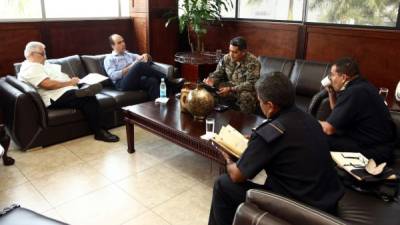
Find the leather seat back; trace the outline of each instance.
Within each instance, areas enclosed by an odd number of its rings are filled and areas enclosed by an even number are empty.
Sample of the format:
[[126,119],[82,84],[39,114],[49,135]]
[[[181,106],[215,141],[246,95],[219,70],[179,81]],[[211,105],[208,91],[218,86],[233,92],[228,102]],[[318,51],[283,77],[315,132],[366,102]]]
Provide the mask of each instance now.
[[260,77],[266,76],[268,73],[273,72],[281,72],[284,74],[289,77],[290,74],[292,70],[294,64],[294,60],[292,60],[284,58],[270,57],[265,56],[261,56],[257,58],[260,62],[261,66],[260,75]]
[[327,63],[316,62],[304,60],[295,60],[295,64],[290,76],[290,79],[294,85],[296,90],[296,95],[299,95],[311,98],[317,93],[321,90],[321,85],[320,81],[326,76],[330,73],[330,69],[331,65]]
[[[63,58],[55,59],[48,59],[47,62],[61,65],[61,70],[62,72],[67,74],[70,76],[77,76],[80,78],[84,77],[87,74],[84,68],[79,56],[77,55],[71,55],[73,56],[68,56]],[[16,76],[19,73],[22,63],[14,63],[14,68]]]
[[106,56],[106,54],[101,54],[103,55],[83,55],[80,57],[87,72],[88,73],[98,73],[107,76],[107,74],[104,68],[104,60]]

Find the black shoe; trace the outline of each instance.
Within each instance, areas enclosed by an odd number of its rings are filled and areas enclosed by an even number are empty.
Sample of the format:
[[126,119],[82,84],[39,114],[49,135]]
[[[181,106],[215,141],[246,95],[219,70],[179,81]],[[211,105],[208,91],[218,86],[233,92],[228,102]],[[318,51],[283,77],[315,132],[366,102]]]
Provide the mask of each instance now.
[[99,83],[95,83],[97,84],[88,85],[81,88],[75,91],[75,94],[78,98],[90,96],[93,96],[98,93],[102,90],[102,85]]
[[119,137],[110,133],[109,131],[102,129],[101,129],[95,133],[94,137],[96,140],[100,140],[106,142],[117,142],[119,141]]

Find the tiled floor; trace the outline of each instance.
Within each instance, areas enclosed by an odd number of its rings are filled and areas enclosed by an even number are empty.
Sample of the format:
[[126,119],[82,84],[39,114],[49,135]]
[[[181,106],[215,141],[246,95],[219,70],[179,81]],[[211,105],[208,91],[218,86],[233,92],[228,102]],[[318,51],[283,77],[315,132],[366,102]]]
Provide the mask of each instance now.
[[52,217],[75,225],[137,225],[175,225],[194,224],[198,225],[207,224],[212,192],[213,181],[218,174],[218,166],[206,159],[145,131],[139,128],[135,128],[136,148],[136,154],[127,154],[125,127],[120,127],[111,131],[120,136],[121,141],[117,143],[107,143],[95,141],[91,135],[46,148],[37,148],[24,153],[11,146],[10,155],[16,159],[16,166],[6,167],[0,165],[0,209],[15,203]]

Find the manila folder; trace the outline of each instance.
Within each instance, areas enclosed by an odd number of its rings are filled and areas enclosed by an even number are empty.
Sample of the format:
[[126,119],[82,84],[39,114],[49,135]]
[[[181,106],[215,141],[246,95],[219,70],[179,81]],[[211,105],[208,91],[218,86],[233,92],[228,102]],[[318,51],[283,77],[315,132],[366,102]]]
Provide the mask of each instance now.
[[248,143],[248,139],[244,137],[241,133],[231,126],[227,125],[228,126],[223,126],[218,134],[217,134],[213,137],[213,141],[220,145],[222,147],[231,154],[239,158],[247,147]]

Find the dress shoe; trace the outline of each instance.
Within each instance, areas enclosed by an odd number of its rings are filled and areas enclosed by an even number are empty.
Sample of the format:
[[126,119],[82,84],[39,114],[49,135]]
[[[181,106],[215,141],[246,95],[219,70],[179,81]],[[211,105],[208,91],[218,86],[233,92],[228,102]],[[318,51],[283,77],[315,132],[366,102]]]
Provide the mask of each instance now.
[[99,83],[95,83],[97,84],[88,85],[81,88],[75,91],[75,94],[78,98],[90,96],[93,96],[98,93],[102,90],[102,85]]
[[102,129],[101,129],[95,133],[94,137],[96,140],[100,140],[106,142],[117,142],[119,141],[119,137],[110,133],[109,131]]

